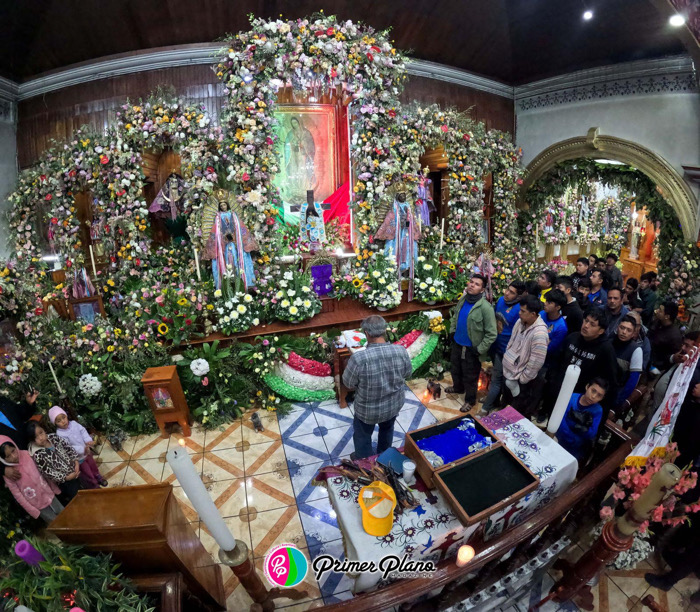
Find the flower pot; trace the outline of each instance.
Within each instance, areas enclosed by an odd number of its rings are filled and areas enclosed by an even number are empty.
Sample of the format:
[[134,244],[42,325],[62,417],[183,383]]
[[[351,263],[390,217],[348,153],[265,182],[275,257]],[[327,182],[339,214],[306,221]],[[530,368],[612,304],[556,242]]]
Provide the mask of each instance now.
[[377,310],[383,312],[388,311],[388,308],[384,307],[378,307],[380,306],[376,307]]
[[424,302],[428,305],[434,305],[436,304],[436,300],[432,300]]

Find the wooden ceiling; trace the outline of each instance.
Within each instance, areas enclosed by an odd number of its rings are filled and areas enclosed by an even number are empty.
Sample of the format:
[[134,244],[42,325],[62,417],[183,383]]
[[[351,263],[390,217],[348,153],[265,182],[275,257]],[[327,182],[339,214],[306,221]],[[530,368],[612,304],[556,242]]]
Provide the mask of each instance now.
[[[620,62],[679,54],[686,52],[673,30],[649,0],[401,0],[257,0],[3,0],[0,7],[0,75],[20,82],[50,70],[105,56],[151,48],[214,41],[227,33],[248,29],[247,13],[259,16],[297,18],[322,8],[328,14],[337,14],[340,18],[364,21],[379,29],[391,27],[397,47],[412,50],[414,57],[460,68],[515,85],[576,70]],[[592,21],[582,21],[582,13],[587,6],[596,12]]]

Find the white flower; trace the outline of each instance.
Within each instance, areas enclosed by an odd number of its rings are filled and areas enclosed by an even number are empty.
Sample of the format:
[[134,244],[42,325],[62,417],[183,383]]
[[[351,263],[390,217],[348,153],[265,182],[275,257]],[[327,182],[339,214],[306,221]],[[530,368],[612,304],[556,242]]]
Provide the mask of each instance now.
[[282,291],[278,291],[275,297],[278,298],[278,299],[283,297],[284,293]]
[[307,286],[303,286],[301,289],[302,292],[307,293],[311,291],[311,289]]
[[430,264],[424,264],[423,268],[425,269],[423,270],[432,270],[433,266]]
[[372,272],[372,276],[375,278],[379,278],[381,276],[381,272],[377,270],[375,270]]
[[429,289],[429,292],[432,294],[434,294],[436,291],[435,287],[433,286],[432,285]]
[[190,364],[190,368],[195,376],[205,376],[209,372],[210,368],[209,364],[206,360],[202,358],[194,359]]
[[425,282],[421,282],[419,285],[420,290],[421,289],[425,289],[427,288],[427,284]]
[[290,314],[292,315],[296,315],[299,311],[297,307],[296,306],[292,306],[289,310]]
[[216,291],[215,289],[214,295],[217,299],[218,298],[222,296],[222,291],[219,289],[217,289]]
[[296,291],[290,289],[288,292],[288,296],[290,297],[294,297],[296,295]]
[[282,307],[287,308],[290,304],[289,300],[286,299],[282,301],[281,304]]
[[303,306],[306,308],[310,308],[311,306],[311,301],[309,300],[304,300],[303,302]]
[[253,297],[249,294],[245,294],[244,298],[244,302],[249,303],[252,301],[253,301]]
[[90,374],[85,374],[80,377],[79,382],[79,387],[85,396],[90,397],[97,395],[101,390],[102,384],[94,375]]
[[243,314],[247,311],[247,307],[242,304],[239,304],[236,309],[238,313]]
[[253,326],[255,326],[259,325],[259,321],[260,322],[258,318],[254,318],[253,321]]
[[293,273],[290,271],[288,271],[284,273],[284,279],[289,280],[293,280]]

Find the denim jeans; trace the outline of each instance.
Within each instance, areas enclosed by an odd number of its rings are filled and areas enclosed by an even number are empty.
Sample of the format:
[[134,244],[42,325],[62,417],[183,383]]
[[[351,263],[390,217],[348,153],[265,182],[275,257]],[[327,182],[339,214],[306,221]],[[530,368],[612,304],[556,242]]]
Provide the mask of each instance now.
[[[363,422],[355,414],[353,422],[353,436],[356,458],[365,458],[374,455],[371,439],[375,426],[374,424],[368,424]],[[390,419],[379,424],[379,428],[377,450],[376,454],[380,454],[392,446],[394,425],[396,417]]]
[[492,360],[493,366],[491,373],[491,378],[488,393],[482,404],[482,410],[487,411],[493,410],[500,397],[502,388],[504,382],[503,375],[503,355],[499,353],[495,353]]

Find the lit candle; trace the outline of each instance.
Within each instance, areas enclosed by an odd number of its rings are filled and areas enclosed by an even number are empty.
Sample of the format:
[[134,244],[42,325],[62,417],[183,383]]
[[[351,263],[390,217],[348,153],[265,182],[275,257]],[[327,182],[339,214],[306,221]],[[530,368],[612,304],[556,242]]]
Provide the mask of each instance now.
[[51,362],[49,359],[48,364],[48,365],[56,385],[58,391],[62,396],[63,392],[63,391],[60,385],[53,367]]
[[96,266],[93,249],[92,244],[89,245],[89,250],[92,264],[93,274],[96,281],[97,279],[97,273]]
[[550,434],[555,435],[565,414],[570,399],[581,372],[581,368],[577,365],[573,364],[568,366],[566,371],[564,380],[562,385],[553,410],[548,422],[547,430]]
[[445,222],[445,218],[443,217],[441,224],[440,244],[440,249],[442,249],[443,245],[444,232]]
[[201,282],[201,275],[198,256],[197,250],[195,245],[193,245],[193,249],[195,261],[197,277],[199,282]]
[[220,548],[225,551],[232,551],[236,545],[235,539],[227,527],[213,501],[209,495],[186,450],[183,446],[167,451],[166,458],[175,476],[192,505]]
[[464,567],[473,559],[475,555],[475,551],[473,547],[468,545],[462,545],[458,550],[457,559],[456,563],[458,567]]

